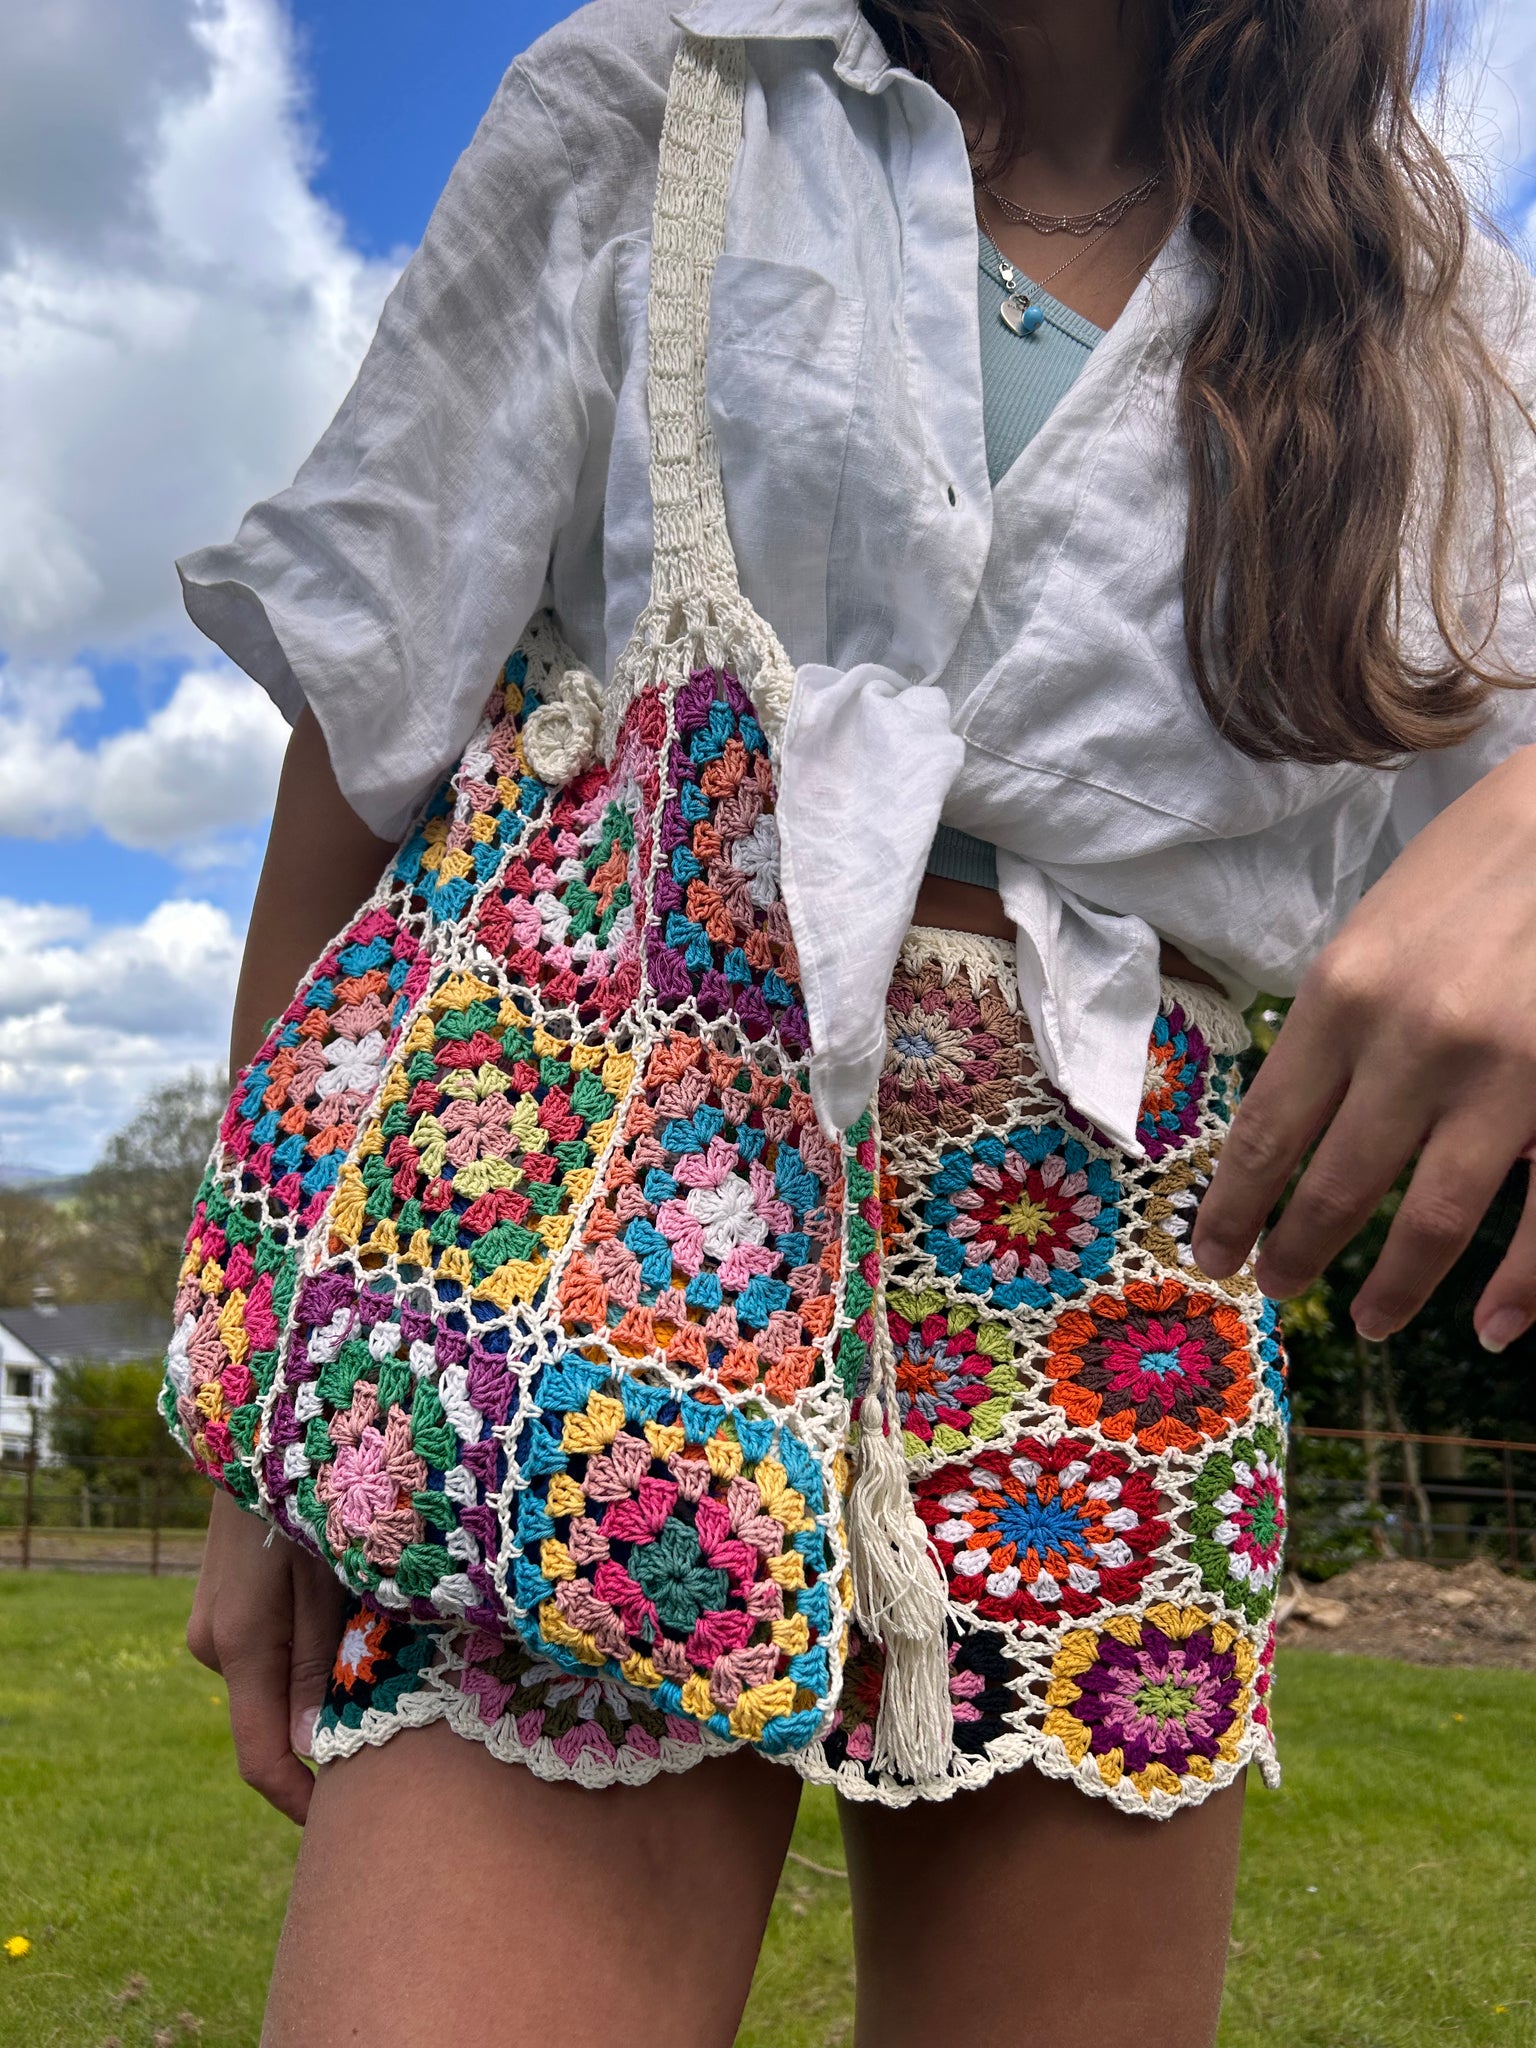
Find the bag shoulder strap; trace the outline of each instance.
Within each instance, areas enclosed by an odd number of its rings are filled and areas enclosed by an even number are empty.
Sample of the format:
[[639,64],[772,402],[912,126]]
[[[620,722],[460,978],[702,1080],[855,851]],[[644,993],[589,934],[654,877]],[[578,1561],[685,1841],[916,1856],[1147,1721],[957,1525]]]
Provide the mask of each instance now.
[[649,472],[653,506],[653,600],[675,599],[700,591],[729,598],[739,592],[739,579],[725,519],[718,450],[706,408],[705,378],[711,285],[717,259],[723,247],[729,184],[742,137],[745,54],[740,40],[700,38],[685,29],[672,69],[662,131],[653,215],[648,300],[648,404],[651,436]]
[[606,689],[573,659],[554,681],[523,731],[528,763],[546,780],[561,784],[596,757],[611,759],[623,713],[638,692],[662,675],[679,682],[699,663],[731,669],[749,693],[774,753],[787,716],[795,671],[775,631],[743,595],[726,519],[718,449],[706,406],[706,360],[712,279],[724,242],[729,185],[743,135],[745,52],[740,38],[700,37],[685,29],[671,70],[659,149],[649,273],[647,394],[650,434],[649,478],[653,511],[651,591]]

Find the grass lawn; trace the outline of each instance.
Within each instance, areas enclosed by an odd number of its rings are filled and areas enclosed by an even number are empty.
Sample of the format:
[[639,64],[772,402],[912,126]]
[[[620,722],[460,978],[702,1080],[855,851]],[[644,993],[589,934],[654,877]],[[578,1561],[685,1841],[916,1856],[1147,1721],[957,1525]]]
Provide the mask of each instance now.
[[[0,1573],[0,1938],[27,1936],[31,1953],[0,1965],[0,2048],[149,2048],[166,2039],[253,2048],[296,1837],[233,1772],[220,1687],[182,1649],[188,1581]],[[1536,2048],[1536,1789],[1531,1782],[1536,1675],[1433,1670],[1296,1652],[1282,1657],[1277,1709],[1288,1784],[1280,1795],[1249,1789],[1245,1864],[1221,2048]],[[828,2048],[851,2039],[847,1896],[842,1881],[795,1861],[788,1867],[739,2048]],[[842,1863],[831,1796],[813,1792],[804,1803],[795,1849],[814,1865]]]

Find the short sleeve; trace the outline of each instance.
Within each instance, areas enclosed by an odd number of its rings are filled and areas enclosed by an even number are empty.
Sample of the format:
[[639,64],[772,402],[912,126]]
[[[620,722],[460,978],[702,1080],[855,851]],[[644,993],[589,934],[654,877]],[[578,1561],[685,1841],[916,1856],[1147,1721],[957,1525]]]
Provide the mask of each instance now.
[[[1457,746],[1416,755],[1393,775],[1391,802],[1369,879],[1380,873],[1417,832],[1515,750],[1536,742],[1536,687],[1495,691],[1481,726]],[[1506,671],[1536,679],[1536,435],[1514,404],[1507,404],[1501,417],[1507,512],[1513,541],[1506,571],[1498,587],[1498,614],[1489,651]],[[1510,252],[1479,237],[1473,252],[1473,288],[1480,290],[1484,333],[1525,410],[1536,413],[1536,284]]]
[[291,724],[307,700],[322,726],[342,793],[374,833],[393,840],[465,746],[498,671],[542,598],[552,547],[571,509],[587,440],[586,406],[573,359],[572,316],[585,261],[580,206],[564,142],[532,82],[515,62],[444,189],[420,244],[389,297],[355,383],[290,487],[251,508],[232,541],[193,552],[176,563],[191,620],[267,690]]

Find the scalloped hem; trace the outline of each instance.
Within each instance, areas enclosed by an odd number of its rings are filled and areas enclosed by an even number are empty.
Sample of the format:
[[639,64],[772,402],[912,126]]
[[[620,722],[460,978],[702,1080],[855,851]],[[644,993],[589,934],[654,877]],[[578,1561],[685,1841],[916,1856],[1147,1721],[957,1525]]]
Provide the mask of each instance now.
[[[1136,1816],[1160,1820],[1197,1805],[1235,1781],[1252,1764],[1268,1790],[1279,1790],[1283,1778],[1273,1737],[1268,1727],[1253,1726],[1234,1760],[1215,1766],[1209,1779],[1187,1775],[1177,1795],[1155,1788],[1144,1796],[1127,1777],[1107,1782],[1090,1757],[1074,1767],[1059,1740],[1034,1730],[1019,1730],[998,1739],[980,1757],[955,1756],[952,1770],[944,1778],[915,1783],[871,1777],[856,1763],[831,1764],[820,1742],[803,1751],[769,1756],[767,1760],[796,1771],[806,1783],[829,1786],[844,1800],[896,1809],[979,1790],[1010,1771],[1030,1767]],[[602,1790],[619,1784],[635,1788],[745,1747],[701,1730],[698,1743],[660,1740],[653,1755],[622,1748],[604,1758],[583,1747],[573,1760],[561,1754],[555,1741],[545,1735],[525,1745],[511,1717],[485,1721],[475,1696],[458,1691],[432,1672],[422,1690],[408,1693],[388,1712],[368,1707],[354,1726],[338,1721],[315,1735],[313,1758],[319,1766],[345,1760],[368,1747],[378,1748],[400,1731],[445,1721],[460,1737],[479,1742],[497,1761],[524,1766],[540,1779]]]

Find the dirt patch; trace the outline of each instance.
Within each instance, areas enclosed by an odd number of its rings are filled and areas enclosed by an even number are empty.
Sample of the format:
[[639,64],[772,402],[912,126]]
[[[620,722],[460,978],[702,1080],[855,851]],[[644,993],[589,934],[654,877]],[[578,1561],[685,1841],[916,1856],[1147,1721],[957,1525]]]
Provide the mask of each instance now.
[[1317,1587],[1290,1582],[1280,1606],[1279,1644],[1433,1665],[1492,1666],[1536,1670],[1536,1582],[1509,1576],[1484,1559],[1449,1568],[1407,1559],[1364,1562]]

